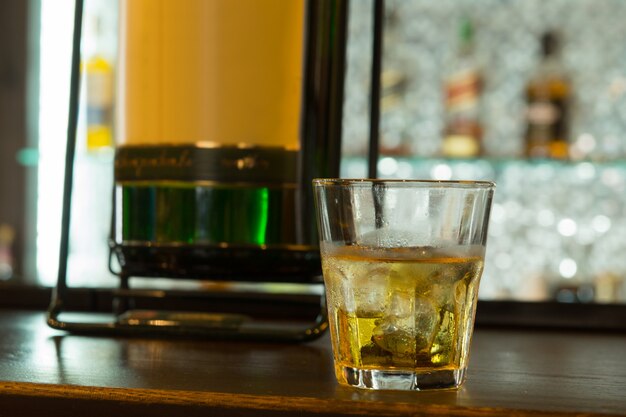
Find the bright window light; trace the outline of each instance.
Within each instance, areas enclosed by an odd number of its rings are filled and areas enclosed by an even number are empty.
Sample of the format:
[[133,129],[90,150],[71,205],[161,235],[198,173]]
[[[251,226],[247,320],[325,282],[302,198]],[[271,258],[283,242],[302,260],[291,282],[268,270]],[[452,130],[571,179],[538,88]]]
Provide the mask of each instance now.
[[43,285],[54,285],[57,275],[60,238],[64,164],[69,100],[74,4],[74,0],[41,0],[40,60],[39,130],[39,161],[37,195],[37,222],[36,229],[37,271],[39,282]]

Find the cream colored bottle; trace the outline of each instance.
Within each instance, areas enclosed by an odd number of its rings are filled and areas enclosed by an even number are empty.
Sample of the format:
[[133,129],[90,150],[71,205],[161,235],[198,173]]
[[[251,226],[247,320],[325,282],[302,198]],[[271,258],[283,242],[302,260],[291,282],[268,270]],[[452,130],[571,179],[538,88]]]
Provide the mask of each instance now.
[[260,146],[283,147],[293,150],[299,149],[299,127],[301,100],[304,0],[233,0],[229,1],[207,0],[120,0],[120,42],[117,126],[117,145],[162,145],[195,144],[202,147],[225,146]]

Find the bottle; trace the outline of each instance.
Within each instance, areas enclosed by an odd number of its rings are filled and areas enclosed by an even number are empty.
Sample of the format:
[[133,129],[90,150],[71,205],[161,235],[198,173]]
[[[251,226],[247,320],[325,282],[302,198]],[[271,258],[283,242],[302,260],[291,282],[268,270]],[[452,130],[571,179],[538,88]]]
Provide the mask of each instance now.
[[556,32],[549,31],[544,33],[541,40],[542,50],[541,60],[535,73],[530,79],[526,88],[526,100],[527,104],[526,119],[525,147],[527,158],[543,158],[568,159],[568,138],[569,110],[571,94],[571,86],[563,67],[560,52],[560,39]]
[[474,29],[469,19],[463,19],[459,29],[459,45],[457,53],[450,65],[450,69],[445,81],[444,93],[445,99],[445,124],[442,151],[444,157],[468,158],[480,156],[482,152],[482,127],[480,119],[480,103],[482,91],[482,73],[474,52]]
[[87,110],[86,114],[87,134],[87,151],[92,152],[113,147],[113,115],[114,93],[114,66],[101,49],[101,25],[100,20],[96,18],[91,26],[91,38],[88,43],[87,60],[82,64],[85,78]]
[[[182,9],[178,3],[147,0],[128,0],[120,2],[120,46],[116,124],[115,176],[116,188],[115,228],[111,247],[125,275],[219,279],[256,279],[320,275],[318,238],[309,232],[316,226],[306,208],[312,204],[311,176],[338,176],[338,172],[328,172],[318,169],[327,162],[324,153],[339,146],[343,71],[340,42],[345,16],[337,11],[344,1],[222,0],[217,1],[189,0]],[[326,142],[315,146],[311,135]]]
[[15,232],[13,228],[9,225],[4,223],[0,223],[0,280],[7,280],[13,277],[14,270],[13,247]]

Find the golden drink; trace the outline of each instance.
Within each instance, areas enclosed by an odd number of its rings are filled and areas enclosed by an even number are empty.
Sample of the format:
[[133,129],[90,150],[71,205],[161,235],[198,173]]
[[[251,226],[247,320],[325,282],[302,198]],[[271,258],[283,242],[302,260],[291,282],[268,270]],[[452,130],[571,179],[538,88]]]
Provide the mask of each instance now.
[[[336,373],[339,380],[350,385],[369,387],[369,382],[358,381],[378,372],[401,378],[414,378],[416,386],[441,388],[458,386],[463,379],[467,361],[479,281],[483,266],[483,248],[474,246],[448,250],[425,247],[378,249],[354,246],[325,250],[323,254],[323,270],[326,286]],[[376,388],[393,388],[393,382],[389,387],[382,386]]]

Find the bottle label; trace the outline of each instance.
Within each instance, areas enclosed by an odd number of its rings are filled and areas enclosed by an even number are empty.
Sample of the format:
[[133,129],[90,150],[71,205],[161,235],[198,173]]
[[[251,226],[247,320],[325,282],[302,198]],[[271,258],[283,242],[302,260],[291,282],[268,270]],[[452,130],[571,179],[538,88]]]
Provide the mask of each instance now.
[[531,135],[537,131],[550,136],[547,140],[556,139],[565,139],[566,135],[566,118],[567,102],[559,98],[554,98],[550,99],[541,99],[530,101],[526,115],[528,124],[529,132]]
[[450,135],[446,136],[443,145],[442,151],[445,156],[450,157],[463,158],[472,157],[480,154],[480,145],[474,136],[466,135],[462,135]]
[[448,79],[445,91],[446,123],[442,148],[443,155],[447,157],[477,157],[481,152],[481,125],[479,119],[479,103],[481,92],[481,79],[480,74],[474,67],[457,73]]
[[113,103],[114,86],[112,73],[103,71],[90,71],[87,75],[86,83],[87,93],[87,105],[94,107],[111,107]]
[[567,100],[559,97],[553,98],[539,98],[529,101],[526,117],[527,122],[526,141],[526,156],[536,158],[547,158],[566,159],[569,153],[567,139]]
[[449,78],[446,85],[446,106],[449,111],[457,111],[477,106],[481,90],[481,83],[480,74],[476,71],[472,69],[460,72]]
[[190,145],[159,146],[122,146],[117,148],[115,158],[115,179],[118,183],[130,181],[169,181],[237,183],[274,186],[295,186],[297,182],[297,162],[298,152],[277,147],[256,147],[244,148],[232,146],[218,147],[202,147]]

